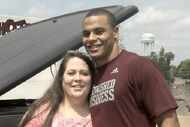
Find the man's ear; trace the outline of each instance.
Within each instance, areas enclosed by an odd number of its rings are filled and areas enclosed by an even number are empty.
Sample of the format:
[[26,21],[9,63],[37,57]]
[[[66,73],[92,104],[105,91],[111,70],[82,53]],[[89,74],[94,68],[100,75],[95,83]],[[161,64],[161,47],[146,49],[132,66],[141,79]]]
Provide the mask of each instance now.
[[118,33],[119,31],[119,26],[117,24],[113,29],[115,33]]
[[114,28],[114,37],[117,41],[119,38],[119,28],[120,27],[116,26]]

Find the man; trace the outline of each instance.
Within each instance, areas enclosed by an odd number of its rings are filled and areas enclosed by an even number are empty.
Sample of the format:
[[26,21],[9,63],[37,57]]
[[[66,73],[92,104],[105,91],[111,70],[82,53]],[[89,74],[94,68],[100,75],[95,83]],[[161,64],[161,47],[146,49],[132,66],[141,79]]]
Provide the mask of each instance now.
[[83,21],[83,43],[88,52],[95,61],[97,65],[97,73],[94,79],[94,85],[91,96],[90,103],[91,110],[94,127],[155,127],[157,123],[158,127],[179,127],[178,118],[177,120],[176,112],[177,106],[175,100],[167,88],[164,78],[157,67],[149,60],[143,57],[141,57],[133,53],[129,52],[124,49],[120,48],[118,41],[119,35],[115,17],[109,12],[103,9],[95,9],[87,14]]

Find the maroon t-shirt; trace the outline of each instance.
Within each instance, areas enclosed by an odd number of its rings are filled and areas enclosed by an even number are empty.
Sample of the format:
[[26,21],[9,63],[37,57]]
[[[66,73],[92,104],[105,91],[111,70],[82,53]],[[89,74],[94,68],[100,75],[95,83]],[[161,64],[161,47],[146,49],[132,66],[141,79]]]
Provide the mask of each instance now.
[[95,83],[92,92],[90,102],[91,114],[92,112],[93,127],[155,127],[154,119],[158,117],[161,114],[169,110],[177,108],[177,104],[168,89],[164,78],[158,68],[148,59],[126,51],[127,50],[123,50],[118,57],[114,59],[106,65],[100,67],[95,77]]

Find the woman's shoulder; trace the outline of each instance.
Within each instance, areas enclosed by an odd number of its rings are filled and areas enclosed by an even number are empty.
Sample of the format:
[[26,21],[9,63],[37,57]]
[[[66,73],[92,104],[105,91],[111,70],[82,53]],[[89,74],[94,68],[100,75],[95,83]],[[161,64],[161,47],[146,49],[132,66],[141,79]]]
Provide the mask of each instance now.
[[31,119],[25,126],[26,127],[41,127],[47,116],[49,110],[48,109],[48,104],[44,104],[42,105],[38,108],[35,110],[34,114]]
[[35,111],[33,116],[35,117],[36,116],[44,114],[47,114],[49,110],[49,104],[47,103],[45,104],[44,104],[37,108],[36,111]]

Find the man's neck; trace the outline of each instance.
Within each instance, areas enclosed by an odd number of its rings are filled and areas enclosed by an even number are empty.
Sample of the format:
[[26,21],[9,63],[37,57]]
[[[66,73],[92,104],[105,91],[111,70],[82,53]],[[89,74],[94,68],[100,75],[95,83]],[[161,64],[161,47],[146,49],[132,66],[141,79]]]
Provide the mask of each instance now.
[[114,59],[121,53],[122,49],[119,47],[115,48],[117,49],[113,49],[114,51],[115,52],[111,54],[106,58],[95,60],[98,68],[99,67],[100,67],[108,63]]

